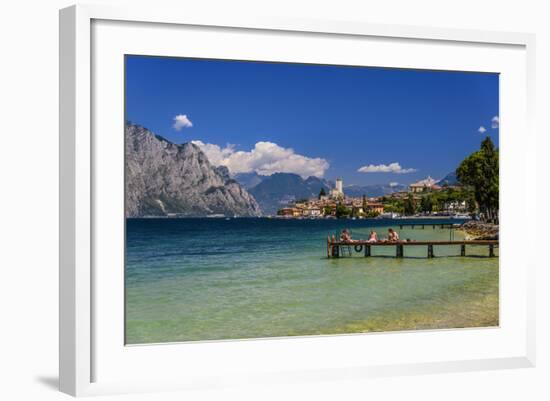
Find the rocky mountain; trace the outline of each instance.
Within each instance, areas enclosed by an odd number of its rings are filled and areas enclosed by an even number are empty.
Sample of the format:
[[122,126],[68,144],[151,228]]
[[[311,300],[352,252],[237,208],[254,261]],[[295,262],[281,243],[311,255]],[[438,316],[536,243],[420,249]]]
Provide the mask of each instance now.
[[248,173],[241,173],[235,174],[234,179],[238,182],[244,187],[248,190],[254,187],[262,182],[267,176],[263,176],[258,174],[255,172],[250,172]]
[[364,195],[368,197],[377,197],[391,194],[395,192],[403,191],[407,189],[407,186],[402,184],[388,185],[387,184],[383,185],[371,184],[373,185],[366,185],[362,186],[358,185],[352,185],[344,187],[343,190],[345,195],[351,197],[360,197]]
[[317,197],[322,187],[327,193],[332,186],[328,181],[320,179],[316,177],[311,177],[304,179],[299,175],[291,173],[277,173],[264,177],[262,181],[250,189],[250,192],[258,202],[264,214],[276,214],[277,210],[297,200],[308,198]]
[[165,216],[171,214],[177,214],[182,216],[197,217],[215,214],[246,216],[259,216],[261,211],[253,196],[236,181],[230,177],[226,167],[214,167],[199,147],[191,143],[178,145],[152,133],[144,127],[128,123],[125,128],[126,150],[125,170],[126,174],[126,217],[153,216]]
[[459,184],[456,174],[456,172],[452,172],[448,174],[444,177],[444,178],[437,182],[436,184],[440,186],[450,186]]

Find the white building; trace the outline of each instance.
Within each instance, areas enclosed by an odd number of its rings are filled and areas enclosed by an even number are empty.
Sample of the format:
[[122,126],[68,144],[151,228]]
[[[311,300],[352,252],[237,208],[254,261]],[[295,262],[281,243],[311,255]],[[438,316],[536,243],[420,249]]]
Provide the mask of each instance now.
[[468,211],[468,205],[466,201],[452,201],[450,202],[445,202],[444,207],[445,211],[459,213],[463,213]]
[[337,178],[336,181],[336,189],[338,192],[343,194],[343,182],[342,178]]
[[320,217],[322,213],[321,214],[321,209],[317,207],[310,207],[303,210],[303,216],[310,217]]
[[411,192],[422,192],[426,190],[430,190],[435,186],[437,181],[431,177],[429,175],[426,179],[418,181],[418,182],[411,184],[410,183],[410,188]]
[[337,178],[335,188],[331,189],[330,193],[330,197],[333,199],[343,199],[344,197],[343,186],[343,182],[342,178]]

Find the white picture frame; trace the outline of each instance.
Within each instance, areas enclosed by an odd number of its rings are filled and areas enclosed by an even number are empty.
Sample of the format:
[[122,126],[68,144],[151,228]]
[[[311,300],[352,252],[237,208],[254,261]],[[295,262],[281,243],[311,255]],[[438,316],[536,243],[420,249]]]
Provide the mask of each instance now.
[[[120,45],[126,38],[116,33],[132,30],[132,36],[139,36],[139,30],[156,27],[150,43],[141,40],[141,51],[154,52],[155,35],[166,37],[174,30],[190,27],[214,38],[218,35],[262,35],[265,40],[275,44],[283,35],[297,43],[318,37],[328,41],[336,38],[341,41],[384,40],[386,46],[403,41],[412,46],[437,46],[441,51],[441,68],[502,72],[497,64],[502,62],[509,87],[500,94],[505,98],[502,137],[502,221],[508,223],[501,231],[502,259],[514,263],[514,251],[505,247],[511,238],[508,234],[521,218],[534,224],[537,210],[520,196],[518,216],[508,218],[506,206],[511,195],[506,182],[513,181],[528,186],[536,179],[526,171],[535,171],[535,135],[533,127],[534,95],[534,35],[526,34],[370,24],[358,21],[295,20],[290,18],[243,18],[236,15],[186,15],[184,11],[149,8],[114,8],[106,6],[79,5],[60,10],[60,391],[76,396],[125,392],[199,388],[240,384],[252,381],[272,383],[488,369],[497,369],[535,366],[534,280],[536,258],[524,259],[516,271],[507,270],[501,282],[501,297],[517,289],[517,308],[503,302],[500,314],[511,312],[498,329],[471,329],[412,333],[305,337],[284,339],[210,342],[191,345],[175,344],[134,347],[126,353],[118,324],[113,319],[120,318],[120,279],[94,271],[109,254],[98,252],[104,215],[98,195],[105,185],[118,186],[120,175],[107,184],[100,180],[101,168],[122,161],[123,152],[107,154],[103,143],[94,138],[94,130],[101,126],[93,97],[102,95],[92,83],[93,76],[104,67],[101,60],[126,50]],[[425,343],[443,347],[453,341],[459,344],[474,344],[479,339],[495,345],[494,349],[474,350],[461,358],[464,349],[458,344],[455,353],[422,359],[412,352],[401,358],[389,358],[387,344],[408,349]],[[180,367],[187,375],[167,373],[174,365],[170,358],[183,350],[190,360],[218,360],[216,371],[209,366]],[[495,49],[495,59],[484,66],[482,59],[478,64],[467,58],[458,65],[444,48],[453,45],[453,52],[474,51],[470,57]],[[412,61],[408,64],[389,58],[379,66],[418,68],[433,68],[429,61]],[[367,350],[369,343],[381,350],[379,354],[357,352],[343,359],[339,353],[345,345]],[[97,303],[93,295],[99,290],[115,305],[113,315],[107,318],[102,312],[105,301]],[[166,370],[154,373],[138,366],[163,363]],[[301,352],[310,359],[302,364],[289,360],[288,356]],[[252,354],[263,355],[269,362],[251,369],[247,364],[259,363]],[[99,82],[112,73],[114,81],[120,79],[117,61],[113,71],[98,78]],[[506,124],[525,133],[519,136],[507,133]],[[171,53],[169,40],[159,54]],[[108,362],[114,369],[104,374],[102,370]],[[317,358],[321,349],[326,350],[322,360]],[[345,45],[339,57],[346,58]],[[115,81],[113,90],[118,90],[120,81]],[[125,374],[115,374],[123,365]],[[512,90],[517,91],[517,98],[511,99]]]

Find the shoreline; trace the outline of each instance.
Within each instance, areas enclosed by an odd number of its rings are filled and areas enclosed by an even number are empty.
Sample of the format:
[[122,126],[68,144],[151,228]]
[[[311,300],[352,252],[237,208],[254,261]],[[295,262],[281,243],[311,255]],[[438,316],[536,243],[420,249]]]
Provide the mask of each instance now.
[[[387,332],[452,329],[471,328],[487,328],[499,326],[498,295],[490,294],[464,303],[443,305],[438,306],[431,314],[429,310],[421,311],[412,311],[395,314],[389,318],[382,316],[375,316],[358,322],[350,323],[341,328],[336,329],[326,333],[334,334]],[[478,307],[482,304],[482,310],[471,311],[473,306]]]
[[197,219],[220,220],[248,219],[251,220],[261,219],[268,220],[313,220],[344,221],[395,221],[398,226],[400,221],[455,221],[459,224],[464,221],[470,222],[470,219],[451,216],[429,216],[399,217],[395,218],[387,217],[351,218],[319,217],[311,216],[307,217],[277,216],[265,215],[267,216],[183,216],[126,216],[125,220],[174,220]]
[[463,294],[453,294],[444,301],[436,304],[429,304],[415,310],[407,310],[399,312],[382,312],[362,320],[351,322],[342,326],[322,331],[328,334],[391,332],[418,330],[431,330],[473,328],[485,328],[498,327],[500,323],[499,316],[499,295],[498,284],[493,283],[493,287],[488,291],[481,294],[473,294],[469,292],[470,297],[463,299]]
[[460,226],[459,231],[463,232],[466,240],[488,240],[499,239],[499,225],[491,223],[487,223],[476,221],[468,221]]
[[[369,318],[348,323],[328,329],[306,331],[308,332],[289,330],[286,334],[274,335],[257,335],[230,337],[220,337],[216,336],[201,338],[185,338],[169,341],[195,342],[212,341],[224,341],[284,338],[345,335],[375,333],[393,333],[406,331],[451,330],[473,328],[496,328],[500,327],[498,289],[496,293],[486,294],[457,303],[450,301],[436,306],[430,305],[420,309],[400,312],[390,312],[385,315],[378,314]],[[148,344],[147,340],[137,339],[135,341],[129,340],[128,344]],[[155,340],[155,342],[166,342],[163,340]]]

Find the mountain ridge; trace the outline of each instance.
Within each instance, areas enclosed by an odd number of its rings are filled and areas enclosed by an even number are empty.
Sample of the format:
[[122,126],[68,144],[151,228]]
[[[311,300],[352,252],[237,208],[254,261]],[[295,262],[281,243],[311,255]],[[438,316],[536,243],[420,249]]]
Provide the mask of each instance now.
[[436,184],[440,186],[450,186],[459,184],[459,182],[455,171],[448,173],[445,177],[438,181]]
[[211,164],[206,156],[197,145],[191,143],[175,144],[137,124],[127,123],[125,128],[126,150],[125,166],[126,184],[125,208],[127,217],[159,216],[176,215],[192,217],[200,217],[216,214],[246,216],[261,216],[261,210],[254,197],[235,180],[230,177],[228,168],[222,166],[216,167]]

